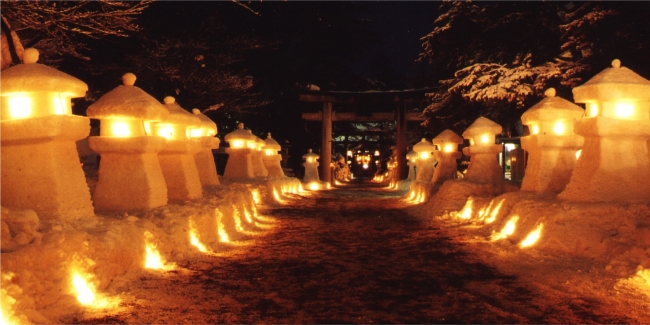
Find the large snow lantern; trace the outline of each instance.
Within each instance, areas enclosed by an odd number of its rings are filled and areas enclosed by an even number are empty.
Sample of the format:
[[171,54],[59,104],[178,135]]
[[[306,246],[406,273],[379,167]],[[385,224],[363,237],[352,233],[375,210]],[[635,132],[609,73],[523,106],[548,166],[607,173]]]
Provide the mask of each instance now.
[[261,139],[253,134],[252,130],[248,130],[250,134],[251,140],[249,143],[252,149],[251,153],[251,157],[253,168],[253,172],[256,178],[264,178],[268,176],[268,171],[267,171],[263,161],[263,157],[264,153],[263,149],[266,143]]
[[25,49],[23,63],[2,71],[0,95],[1,104],[0,127],[2,132],[1,141],[1,194],[3,206],[34,210],[40,217],[64,220],[73,220],[93,215],[93,208],[90,194],[80,162],[75,142],[87,137],[90,131],[90,121],[87,117],[72,115],[71,108],[71,98],[83,97],[89,87],[83,82],[53,68],[37,63],[39,54],[37,49]]
[[244,123],[239,123],[237,130],[225,135],[224,139],[231,146],[225,150],[229,155],[223,177],[238,180],[252,179],[255,177],[252,164],[251,153],[253,149],[249,146],[249,141],[251,141],[251,135],[244,127]]
[[434,160],[435,160],[433,152],[435,151],[434,145],[430,142],[423,138],[422,140],[413,146],[413,150],[417,153],[418,157],[415,163],[417,167],[418,171],[415,180],[420,181],[430,182],[432,178],[434,170]]
[[98,181],[93,198],[96,209],[109,211],[142,210],[167,205],[167,188],[157,154],[165,145],[166,139],[153,133],[153,124],[166,118],[169,114],[166,108],[154,98],[135,85],[136,75],[127,72],[123,77],[123,85],[117,87],[101,97],[87,109],[87,116],[100,120],[100,135],[89,137],[89,147],[101,156]]
[[545,93],[546,97],[528,110],[521,116],[522,123],[528,126],[530,134],[521,138],[522,148],[529,152],[528,162],[520,190],[540,193],[553,192],[557,193],[561,192],[569,181],[576,162],[576,152],[582,147],[583,138],[573,132],[574,121],[584,116],[584,110],[578,106],[564,99],[555,96],[556,92],[554,88],[549,88]]
[[171,96],[164,97],[164,105],[170,114],[162,121],[154,125],[154,129],[157,135],[165,137],[167,140],[162,150],[158,153],[158,157],[167,186],[169,200],[186,200],[202,198],[202,187],[197,167],[194,156],[201,151],[201,141],[190,137],[192,130],[200,129],[201,125],[201,121],[198,117],[182,108],[176,103],[175,98]]
[[268,176],[276,178],[279,177],[285,177],[284,171],[281,166],[281,162],[282,158],[279,154],[281,147],[276,140],[271,137],[271,133],[268,133],[267,138],[263,141],[265,142],[263,158],[263,162],[265,167],[268,172]]
[[574,129],[575,133],[584,137],[584,144],[581,153],[566,189],[558,197],[562,199],[576,201],[625,202],[629,203],[642,202],[650,202],[650,159],[648,151],[648,142],[650,138],[650,81],[622,66],[619,60],[614,60],[611,68],[607,68],[582,85],[573,89],[575,103],[586,103],[586,116],[576,121]]
[[220,185],[217,172],[214,156],[211,149],[218,149],[220,142],[219,138],[215,137],[217,133],[217,125],[208,117],[201,113],[199,109],[193,108],[192,113],[197,117],[198,117],[201,123],[199,128],[192,129],[190,132],[190,138],[198,139],[201,143],[201,150],[194,157],[202,186],[215,186]]
[[304,160],[303,167],[304,165],[305,169],[303,180],[303,183],[309,184],[315,182],[320,183],[319,175],[318,170],[319,162],[318,164],[319,155],[312,153],[312,149],[309,149],[307,154],[303,155],[302,157]]
[[416,179],[417,172],[416,167],[416,163],[418,156],[417,152],[410,150],[412,151],[407,152],[406,157],[407,161],[408,159],[407,165],[409,166],[409,170],[407,178],[407,180],[411,181]]
[[463,148],[463,152],[466,156],[470,156],[470,161],[465,178],[469,181],[480,183],[493,183],[498,182],[503,179],[502,170],[497,161],[497,156],[503,149],[501,145],[495,144],[496,135],[502,133],[502,127],[498,124],[484,117],[480,117],[462,133],[462,137],[470,140],[470,146]]
[[438,160],[438,164],[434,172],[431,182],[435,184],[442,184],[444,181],[454,179],[457,172],[457,159],[461,158],[461,154],[458,150],[458,145],[463,144],[463,139],[451,130],[446,129],[433,139],[432,142],[437,148]]

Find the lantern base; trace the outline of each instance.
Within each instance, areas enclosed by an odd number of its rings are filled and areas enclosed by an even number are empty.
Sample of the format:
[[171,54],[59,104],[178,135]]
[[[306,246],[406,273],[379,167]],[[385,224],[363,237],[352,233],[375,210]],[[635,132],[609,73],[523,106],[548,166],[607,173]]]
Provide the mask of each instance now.
[[268,176],[268,172],[266,168],[264,163],[263,158],[264,153],[260,151],[256,150],[252,152],[251,157],[253,168],[253,172],[255,176],[256,177],[260,178],[264,178]]
[[446,154],[440,153],[438,160],[438,164],[434,171],[431,183],[435,185],[442,185],[443,182],[447,180],[451,180],[455,179],[457,172],[458,168],[457,163],[457,158],[460,158],[460,152],[454,152],[456,153]]
[[473,147],[464,148],[464,153],[471,156],[465,178],[468,181],[478,183],[495,183],[503,180],[503,172],[497,161],[497,154],[503,149],[498,145],[491,145],[493,146],[488,146],[477,149]]
[[223,177],[234,180],[245,180],[254,179],[255,177],[253,170],[251,149],[245,148],[240,148],[236,149],[232,148],[227,148],[226,151],[229,155]]
[[262,159],[265,167],[268,173],[268,177],[282,177],[286,176],[281,166],[281,162],[282,158],[280,155],[273,155],[269,156],[263,156]]
[[158,158],[167,187],[168,197],[169,200],[188,200],[202,198],[202,187],[194,156],[201,151],[201,145],[199,141],[191,140],[167,140],[163,148],[158,154]]
[[305,168],[305,171],[304,176],[302,181],[303,183],[320,182],[319,174],[318,169],[318,163],[308,163],[306,162],[302,164]]
[[211,148],[207,147],[203,147],[201,151],[194,156],[196,167],[198,171],[201,184],[203,187],[212,186],[219,186],[220,184],[218,176],[217,171],[216,165],[213,153]]

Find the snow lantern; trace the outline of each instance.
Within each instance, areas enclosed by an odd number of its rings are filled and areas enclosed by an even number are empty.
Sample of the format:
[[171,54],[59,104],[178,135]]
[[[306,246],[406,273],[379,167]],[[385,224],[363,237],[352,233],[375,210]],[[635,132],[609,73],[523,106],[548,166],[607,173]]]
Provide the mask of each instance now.
[[451,130],[447,129],[442,132],[431,141],[438,149],[437,153],[438,155],[438,164],[434,172],[431,182],[437,184],[441,184],[445,181],[455,178],[457,171],[457,159],[461,158],[461,154],[458,150],[458,145],[463,144],[463,139]]
[[435,149],[434,145],[430,142],[423,138],[422,140],[413,146],[413,150],[418,154],[418,158],[415,163],[418,169],[416,177],[416,181],[424,181],[429,182],[432,178],[434,170],[434,157],[433,153]]
[[168,196],[169,200],[186,200],[202,198],[202,187],[197,167],[194,156],[201,151],[201,140],[190,137],[192,130],[200,129],[202,123],[198,117],[179,106],[176,102],[174,97],[168,96],[164,98],[164,106],[169,112],[168,116],[162,121],[153,125],[154,131],[158,136],[165,137],[167,140],[162,149],[158,154],[158,158],[160,163],[167,186]]
[[411,180],[409,181],[415,180],[416,176],[416,163],[418,156],[417,152],[411,150],[411,151],[407,152],[406,157],[408,161],[407,163],[409,167],[409,171],[408,173],[407,180]]
[[24,63],[2,70],[0,97],[0,127],[2,131],[1,144],[1,194],[3,206],[34,210],[40,217],[63,220],[73,220],[93,215],[93,208],[90,194],[80,162],[75,142],[87,137],[90,131],[90,121],[87,117],[72,115],[71,108],[71,98],[84,97],[88,87],[84,82],[53,68],[37,63],[39,54],[38,50],[32,48],[24,50]]
[[265,142],[263,158],[263,162],[265,167],[268,172],[268,177],[285,177],[284,171],[281,166],[282,157],[277,153],[281,150],[281,146],[271,137],[271,133],[268,133],[267,138],[263,141]]
[[199,140],[201,143],[201,150],[194,157],[202,186],[215,186],[220,185],[217,172],[214,156],[211,149],[218,149],[220,142],[219,138],[215,137],[217,133],[217,125],[208,117],[201,113],[199,109],[194,108],[192,112],[200,121],[200,127],[190,130],[190,137]]
[[582,85],[573,89],[575,103],[586,103],[586,112],[585,117],[576,121],[574,129],[575,133],[584,137],[584,143],[581,154],[565,190],[557,196],[562,199],[575,201],[626,202],[650,202],[650,161],[648,145],[650,138],[650,82],[627,68],[621,66],[620,60],[614,60],[611,68],[607,68]]
[[135,85],[136,76],[130,72],[122,76],[123,85],[117,87],[101,97],[87,109],[87,116],[100,120],[100,135],[89,137],[89,147],[101,156],[98,181],[93,198],[96,210],[142,210],[167,205],[167,188],[157,154],[164,146],[167,139],[153,134],[152,125],[170,115],[166,108],[154,98]]
[[470,156],[470,161],[465,178],[469,181],[480,183],[492,183],[502,180],[502,170],[497,161],[497,156],[503,149],[501,145],[495,144],[496,135],[502,133],[502,127],[498,124],[484,117],[480,117],[462,133],[462,137],[470,140],[470,146],[463,148],[463,152],[466,156]]
[[556,92],[554,88],[549,88],[545,93],[546,97],[528,110],[521,116],[522,123],[528,126],[530,134],[521,138],[522,148],[529,152],[528,162],[520,190],[540,193],[551,192],[559,193],[564,189],[570,178],[576,162],[576,152],[582,147],[583,138],[573,132],[574,121],[584,116],[584,109],[564,99],[555,96]]
[[267,171],[263,161],[263,156],[264,154],[263,149],[266,143],[261,139],[253,134],[251,130],[247,130],[250,134],[252,140],[249,141],[249,144],[251,144],[251,157],[253,169],[254,176],[263,178],[268,176],[268,171]]
[[224,173],[224,177],[234,179],[251,179],[255,178],[251,156],[252,150],[249,146],[249,141],[251,141],[251,135],[244,127],[244,123],[239,123],[237,130],[225,135],[224,139],[229,143],[230,147],[225,150],[229,155]]
[[319,155],[312,153],[312,149],[309,149],[308,153],[302,156],[304,160],[303,166],[305,167],[305,171],[304,175],[303,182],[308,184],[314,182],[320,182],[318,170],[319,162],[318,164]]

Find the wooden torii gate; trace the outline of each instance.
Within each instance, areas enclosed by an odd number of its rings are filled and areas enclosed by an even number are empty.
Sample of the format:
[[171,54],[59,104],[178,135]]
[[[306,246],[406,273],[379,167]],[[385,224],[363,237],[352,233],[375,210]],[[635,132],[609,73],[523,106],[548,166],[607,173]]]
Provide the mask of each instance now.
[[[407,178],[408,168],[406,163],[407,131],[407,121],[423,121],[424,119],[419,112],[407,112],[407,103],[412,103],[414,97],[424,97],[424,93],[432,91],[432,89],[422,89],[391,91],[374,91],[358,92],[334,91],[305,93],[299,95],[299,100],[303,102],[322,102],[322,111],[315,113],[303,113],[302,118],[307,121],[322,121],[321,133],[320,176],[322,181],[332,182],[329,165],[332,158],[332,122],[396,122],[396,145],[398,178],[403,179]],[[395,104],[394,112],[374,112],[368,115],[344,112],[335,112],[332,107],[334,103],[339,104],[348,104],[359,103],[358,96],[370,96],[383,97],[387,96],[386,101]]]

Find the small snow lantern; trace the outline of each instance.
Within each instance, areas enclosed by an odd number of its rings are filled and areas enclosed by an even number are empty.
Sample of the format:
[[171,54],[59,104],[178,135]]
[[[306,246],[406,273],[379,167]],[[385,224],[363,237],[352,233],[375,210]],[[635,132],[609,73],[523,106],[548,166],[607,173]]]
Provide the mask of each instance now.
[[237,130],[225,135],[224,139],[231,146],[225,150],[229,155],[224,174],[225,178],[245,180],[246,179],[253,179],[255,176],[251,156],[252,150],[248,145],[251,140],[251,135],[244,127],[244,123],[239,123]]
[[484,117],[480,117],[462,133],[463,138],[470,140],[470,147],[463,148],[463,152],[466,156],[470,156],[470,163],[467,170],[465,178],[469,181],[480,183],[493,183],[502,180],[502,170],[497,161],[497,156],[503,149],[501,145],[495,144],[496,135],[502,133],[502,126]]
[[305,183],[320,182],[318,170],[319,162],[318,164],[319,155],[312,153],[312,149],[309,149],[307,154],[303,155],[302,157],[304,160],[303,166],[305,167],[305,171],[303,181]]
[[168,116],[162,121],[153,125],[154,131],[158,136],[166,137],[167,140],[162,150],[158,153],[158,157],[167,186],[169,200],[186,200],[202,198],[202,187],[194,156],[201,151],[201,141],[190,137],[191,131],[201,127],[201,121],[198,117],[179,106],[176,102],[174,97],[168,96],[164,98],[164,106],[169,112]]
[[153,124],[166,118],[169,114],[166,108],[154,98],[135,85],[136,75],[127,72],[123,77],[123,84],[103,95],[87,109],[87,116],[100,120],[100,135],[89,137],[89,147],[101,156],[99,171],[99,178],[93,198],[96,209],[108,211],[141,210],[167,205],[167,188],[157,154],[164,147],[166,139],[153,133]]
[[546,97],[528,110],[521,116],[522,123],[528,126],[530,134],[521,138],[522,148],[529,152],[528,162],[522,183],[521,190],[541,193],[550,192],[559,193],[564,189],[570,178],[576,162],[575,154],[581,147],[583,143],[583,138],[573,133],[573,126],[575,121],[584,115],[584,110],[578,106],[564,99],[555,96],[555,88],[549,88],[545,93]]
[[250,141],[252,151],[251,152],[251,157],[253,168],[254,177],[263,178],[268,176],[268,172],[264,164],[263,157],[264,153],[263,149],[266,143],[261,139],[253,134],[251,130],[248,130],[253,141]]
[[650,202],[650,159],[648,151],[650,135],[650,81],[640,76],[629,69],[621,66],[620,60],[614,60],[611,68],[607,68],[582,85],[573,89],[575,103],[586,103],[586,116],[576,121],[574,129],[575,133],[584,137],[584,145],[570,180],[565,189],[558,197],[566,200],[592,202],[607,202],[646,203]]
[[211,149],[218,149],[220,142],[219,138],[215,137],[217,133],[217,125],[208,117],[201,113],[199,109],[193,108],[192,113],[197,117],[198,117],[201,123],[199,128],[192,129],[190,132],[190,137],[201,141],[201,151],[194,156],[197,168],[202,186],[215,186],[220,185],[217,172],[214,156]]
[[458,150],[458,145],[463,144],[463,139],[451,130],[447,129],[442,132],[431,141],[438,149],[437,153],[438,155],[438,164],[434,172],[433,177],[431,182],[435,184],[441,184],[445,181],[455,178],[457,171],[457,159],[461,158],[461,154]]
[[417,152],[410,150],[412,151],[407,152],[406,157],[408,161],[407,163],[409,167],[409,170],[407,178],[410,181],[415,180],[417,171],[416,168],[416,163],[418,156]]
[[0,127],[2,131],[1,144],[1,197],[3,206],[34,210],[40,217],[70,221],[94,215],[90,194],[80,162],[75,142],[87,137],[90,131],[90,121],[87,117],[72,115],[71,108],[71,98],[83,97],[88,88],[84,82],[53,68],[37,63],[39,52],[32,48],[24,51],[24,63],[2,70],[0,94]]
[[268,133],[267,138],[263,141],[265,142],[263,159],[264,165],[267,171],[269,177],[285,177],[284,171],[281,166],[281,162],[282,158],[279,154],[279,150],[281,150],[281,146],[271,137],[271,133]]
[[432,178],[434,170],[434,157],[433,153],[435,149],[434,145],[430,142],[423,138],[422,140],[413,146],[413,150],[417,153],[418,157],[415,163],[418,169],[416,177],[416,181],[424,181],[429,182]]

